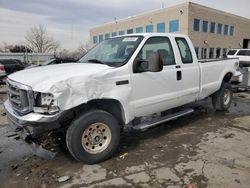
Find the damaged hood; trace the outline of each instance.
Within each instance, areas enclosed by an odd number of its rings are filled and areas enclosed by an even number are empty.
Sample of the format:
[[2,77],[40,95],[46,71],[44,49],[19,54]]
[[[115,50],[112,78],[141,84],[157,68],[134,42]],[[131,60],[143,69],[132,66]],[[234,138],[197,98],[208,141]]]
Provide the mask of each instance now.
[[114,87],[116,80],[120,80],[129,79],[129,72],[121,72],[116,68],[101,64],[85,63],[69,63],[71,64],[52,65],[41,67],[24,70],[10,75],[8,78],[12,80],[32,87],[32,90],[35,91],[45,93],[49,93],[53,94],[55,104],[62,110],[67,110],[80,105],[94,99],[100,99],[112,96],[114,97],[121,96],[117,94],[118,90],[123,93],[130,93],[130,89],[126,88]]
[[89,63],[69,63],[67,64],[53,65],[37,67],[37,68],[28,69],[21,71],[15,73],[8,76],[8,78],[14,81],[30,86],[34,91],[45,92],[51,92],[51,88],[58,84],[63,82],[67,82],[67,80],[71,80],[75,78],[78,80],[79,78],[83,83],[85,78],[91,77],[100,73],[109,69],[113,69],[113,67],[110,67],[106,65]]

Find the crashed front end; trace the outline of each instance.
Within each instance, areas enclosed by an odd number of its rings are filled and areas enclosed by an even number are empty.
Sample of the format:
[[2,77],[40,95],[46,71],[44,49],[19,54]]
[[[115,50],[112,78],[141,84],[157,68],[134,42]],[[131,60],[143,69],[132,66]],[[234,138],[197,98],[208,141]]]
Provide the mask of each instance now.
[[39,136],[42,134],[58,128],[60,127],[59,120],[64,114],[60,110],[56,105],[52,95],[48,94],[40,93],[32,91],[32,88],[26,85],[7,79],[7,86],[8,100],[4,103],[4,107],[6,112],[9,124],[13,129],[17,133],[25,140],[27,141],[31,139]]

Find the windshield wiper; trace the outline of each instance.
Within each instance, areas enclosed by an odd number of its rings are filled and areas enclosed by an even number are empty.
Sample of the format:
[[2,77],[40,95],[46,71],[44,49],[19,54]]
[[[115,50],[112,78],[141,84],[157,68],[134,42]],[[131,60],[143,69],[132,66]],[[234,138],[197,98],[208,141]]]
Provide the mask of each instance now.
[[96,63],[101,64],[105,64],[105,63],[97,59],[89,59],[88,62]]

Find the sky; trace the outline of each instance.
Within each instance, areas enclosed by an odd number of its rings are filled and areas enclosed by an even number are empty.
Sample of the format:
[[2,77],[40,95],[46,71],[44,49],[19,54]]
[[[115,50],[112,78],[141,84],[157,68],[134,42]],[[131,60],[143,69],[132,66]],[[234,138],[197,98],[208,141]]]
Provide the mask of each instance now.
[[[0,45],[5,42],[8,44],[21,44],[25,41],[24,37],[29,29],[34,26],[40,24],[44,25],[47,29],[48,34],[52,36],[61,43],[61,48],[72,50],[76,49],[80,43],[86,43],[89,37],[89,30],[96,25],[114,21],[114,18],[120,19],[150,11],[160,9],[164,3],[164,7],[168,7],[185,2],[185,0],[97,0],[19,0],[0,0]],[[250,13],[249,9],[250,5],[250,0],[191,0],[193,2],[242,16],[250,19]]]

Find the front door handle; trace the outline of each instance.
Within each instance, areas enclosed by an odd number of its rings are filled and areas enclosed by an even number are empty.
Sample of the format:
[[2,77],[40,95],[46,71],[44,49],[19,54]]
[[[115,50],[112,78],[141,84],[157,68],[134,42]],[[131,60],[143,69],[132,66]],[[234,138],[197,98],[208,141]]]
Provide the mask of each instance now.
[[177,80],[181,80],[182,78],[182,72],[181,71],[177,71]]

